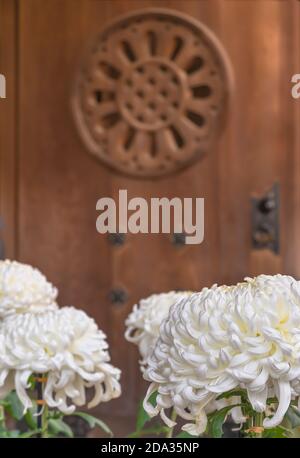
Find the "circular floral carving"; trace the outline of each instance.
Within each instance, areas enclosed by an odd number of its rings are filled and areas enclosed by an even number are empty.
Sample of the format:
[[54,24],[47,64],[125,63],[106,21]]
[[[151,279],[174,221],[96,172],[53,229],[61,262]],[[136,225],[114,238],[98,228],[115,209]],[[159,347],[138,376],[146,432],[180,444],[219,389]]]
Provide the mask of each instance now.
[[157,176],[172,172],[190,164],[198,159],[211,148],[213,142],[218,136],[225,118],[231,81],[230,68],[225,52],[217,40],[207,28],[197,21],[173,10],[147,9],[121,17],[107,26],[98,37],[80,70],[76,82],[72,102],[73,111],[79,131],[89,151],[116,170],[135,176]]
[[170,125],[183,101],[183,86],[179,71],[175,66],[170,64],[159,58],[153,58],[140,62],[126,73],[119,87],[117,98],[120,109],[124,117],[133,128],[152,131],[156,131]]

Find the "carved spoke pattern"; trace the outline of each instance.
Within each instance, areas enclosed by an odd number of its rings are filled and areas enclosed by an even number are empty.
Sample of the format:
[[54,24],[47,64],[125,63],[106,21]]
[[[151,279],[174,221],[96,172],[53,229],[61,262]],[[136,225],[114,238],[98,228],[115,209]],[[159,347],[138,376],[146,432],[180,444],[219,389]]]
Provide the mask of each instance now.
[[225,53],[214,37],[203,25],[184,15],[168,10],[145,10],[121,18],[110,25],[100,34],[79,73],[73,98],[73,109],[79,130],[88,150],[115,169],[136,176],[158,176],[175,171],[195,161],[211,148],[213,141],[217,138],[225,118],[230,84],[230,71]]

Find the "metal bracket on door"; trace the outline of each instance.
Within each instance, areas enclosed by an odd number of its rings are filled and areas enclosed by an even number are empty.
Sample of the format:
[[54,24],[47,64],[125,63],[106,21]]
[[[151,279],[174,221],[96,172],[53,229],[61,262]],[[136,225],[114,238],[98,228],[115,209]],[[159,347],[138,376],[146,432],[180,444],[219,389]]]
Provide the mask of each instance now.
[[124,304],[128,299],[128,294],[126,290],[122,288],[118,287],[111,289],[108,295],[108,297],[111,303],[115,305],[117,305]]
[[269,191],[264,195],[260,197],[252,197],[252,245],[253,249],[268,249],[277,254],[279,253],[279,200],[280,195],[279,190],[279,184],[275,183]]
[[125,234],[121,233],[110,233],[108,237],[108,239],[111,245],[115,246],[119,246],[124,245],[125,241]]
[[186,245],[186,237],[185,233],[174,233],[171,240],[173,245],[177,247],[181,247],[185,245]]

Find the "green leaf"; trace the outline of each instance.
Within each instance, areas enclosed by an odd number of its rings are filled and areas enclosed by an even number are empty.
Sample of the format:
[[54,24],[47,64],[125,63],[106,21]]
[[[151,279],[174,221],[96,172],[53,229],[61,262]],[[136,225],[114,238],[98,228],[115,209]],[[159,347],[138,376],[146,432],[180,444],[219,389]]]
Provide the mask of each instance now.
[[28,431],[20,434],[19,433],[18,438],[30,438],[41,433],[41,430],[40,429],[36,429],[34,430]]
[[5,428],[5,410],[3,405],[0,405],[0,430],[6,429]]
[[36,414],[36,409],[28,409],[24,417],[24,419],[28,427],[32,430],[36,430],[37,424],[37,417],[34,416],[35,412]]
[[36,376],[32,374],[32,375],[29,376],[28,381],[29,386],[30,384],[30,389],[33,390],[35,389],[36,385]]
[[[139,405],[138,410],[136,425],[136,431],[141,431],[146,423],[151,419],[143,407],[143,401],[140,401]],[[149,399],[149,403],[155,407],[157,395],[157,391],[153,393],[152,394]]]
[[50,432],[54,435],[62,434],[67,437],[72,438],[73,434],[72,430],[68,424],[66,423],[61,419],[49,419],[48,421],[48,425]]
[[227,399],[231,397],[236,396],[242,397],[246,395],[246,392],[244,390],[240,390],[234,389],[227,392],[221,394],[215,399],[218,400],[223,399]]
[[169,432],[169,428],[167,426],[157,425],[156,426],[154,425],[153,427],[147,428],[140,430],[134,432],[129,435],[128,438],[136,438],[151,435],[167,434]]
[[55,410],[49,410],[48,413],[48,418],[59,419],[57,418],[62,418],[66,415],[61,412],[62,411],[57,410],[53,409]]
[[176,437],[177,438],[194,438],[195,440],[195,436],[191,435],[187,432],[185,431],[183,431],[179,433]]
[[20,437],[20,432],[17,430],[10,430],[12,431],[6,430],[1,430],[0,433],[0,438],[16,438]]
[[13,418],[18,421],[22,419],[24,415],[24,407],[20,400],[19,399],[15,391],[12,391],[5,399],[5,408],[6,410],[12,417]]
[[76,412],[71,415],[76,416],[77,416],[81,418],[85,421],[87,422],[91,429],[98,427],[104,431],[106,433],[112,437],[113,437],[113,433],[109,427],[101,420],[95,417],[84,412]]
[[262,437],[265,438],[286,438],[288,437],[288,433],[285,427],[278,426],[277,427],[269,429],[265,429],[263,432]]
[[227,406],[217,411],[210,415],[209,416],[209,435],[213,437],[214,438],[221,438],[223,435],[223,431],[222,427],[228,413],[235,407],[239,406],[239,404],[235,405]]
[[292,429],[297,427],[300,426],[300,411],[296,408],[294,406],[290,406],[285,416],[286,420],[287,419],[290,424]]
[[274,404],[277,405],[278,403],[278,399],[274,397],[272,398],[268,398],[267,400],[267,404],[270,405]]

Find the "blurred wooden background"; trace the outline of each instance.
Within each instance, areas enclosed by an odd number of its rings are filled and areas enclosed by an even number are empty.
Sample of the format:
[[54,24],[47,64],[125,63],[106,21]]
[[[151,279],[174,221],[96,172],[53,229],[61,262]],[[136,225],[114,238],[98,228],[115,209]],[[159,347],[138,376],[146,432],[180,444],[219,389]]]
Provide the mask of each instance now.
[[[0,0],[0,73],[6,74],[8,98],[0,100],[0,194],[1,238],[4,244],[5,255],[38,266],[60,290],[59,300],[61,305],[73,305],[85,309],[108,335],[113,363],[122,369],[123,396],[96,411],[108,420],[118,435],[124,435],[133,429],[136,406],[145,389],[137,364],[138,356],[135,348],[124,340],[124,320],[137,300],[152,293],[177,289],[197,290],[206,285],[235,282],[247,275],[282,272],[300,277],[300,201],[299,170],[300,164],[299,112],[300,103],[291,98],[291,75],[300,72],[300,3],[295,0],[188,0],[184,1],[170,0]],[[202,160],[184,171],[156,180],[127,178],[110,170],[87,153],[78,135],[70,111],[71,87],[78,64],[91,40],[107,22],[123,13],[150,6],[166,7],[184,12],[201,21],[215,33],[229,54],[235,77],[234,100],[231,107],[230,120],[217,148]],[[106,237],[96,233],[96,201],[103,196],[117,196],[118,189],[128,189],[129,197],[205,197],[205,240],[201,245],[174,247],[168,235],[128,235],[123,246],[113,246]],[[275,182],[279,182],[281,197],[280,230],[280,253],[276,255],[267,250],[253,251],[251,244],[251,196],[267,191]],[[125,303],[111,303],[110,290],[122,287],[129,295]]]

